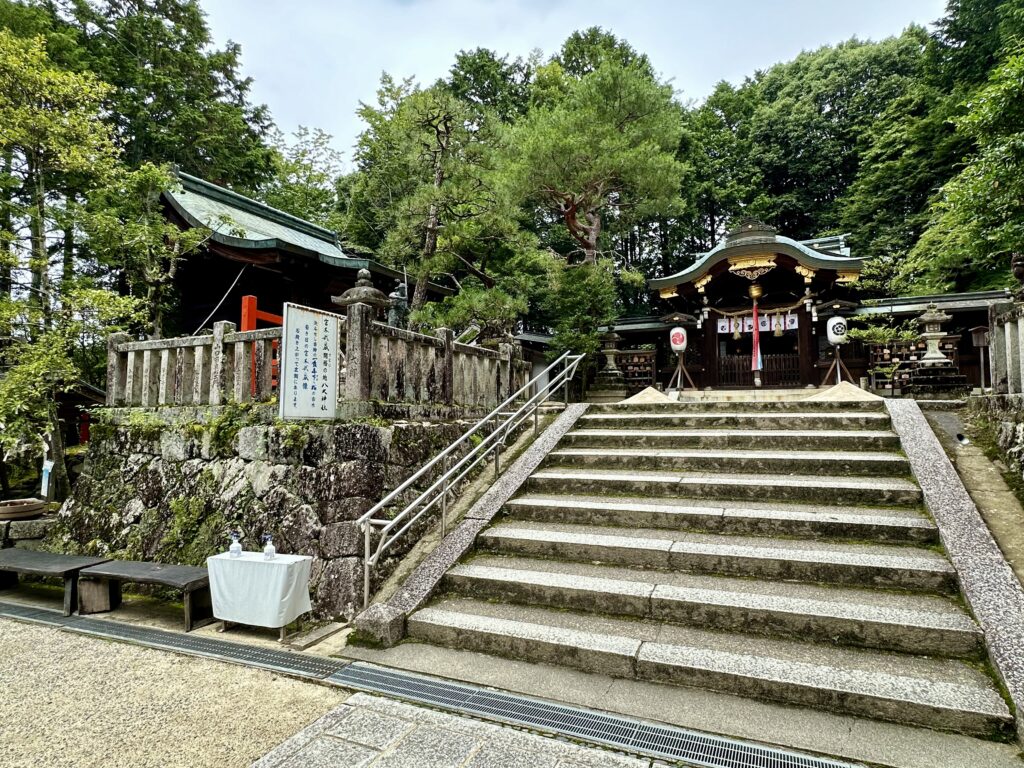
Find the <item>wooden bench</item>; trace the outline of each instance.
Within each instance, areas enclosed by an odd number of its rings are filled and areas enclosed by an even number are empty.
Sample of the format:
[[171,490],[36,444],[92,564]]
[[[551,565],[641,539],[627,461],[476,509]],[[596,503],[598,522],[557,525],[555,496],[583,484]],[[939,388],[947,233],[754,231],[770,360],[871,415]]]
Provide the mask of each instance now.
[[14,548],[0,549],[0,589],[11,589],[17,587],[19,574],[61,578],[64,582],[64,600],[63,611],[65,616],[71,615],[78,603],[78,582],[80,573],[83,569],[107,562],[109,558],[74,556]]
[[185,632],[214,621],[207,568],[145,562],[110,560],[101,564],[82,569],[79,590],[79,613],[83,615],[113,610],[121,604],[123,582],[159,585],[183,591]]

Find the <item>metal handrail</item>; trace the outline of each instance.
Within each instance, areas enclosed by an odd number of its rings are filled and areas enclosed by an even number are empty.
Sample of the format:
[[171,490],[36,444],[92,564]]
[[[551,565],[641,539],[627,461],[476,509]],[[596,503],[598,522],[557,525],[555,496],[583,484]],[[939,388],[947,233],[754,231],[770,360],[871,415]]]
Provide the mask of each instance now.
[[[372,571],[385,551],[423,516],[437,505],[441,505],[442,534],[446,529],[449,491],[490,455],[494,454],[495,478],[500,473],[500,454],[510,434],[521,424],[533,416],[535,435],[538,429],[538,409],[560,386],[565,388],[564,402],[568,402],[568,385],[584,355],[573,355],[567,351],[539,374],[528,382],[386,496],[357,521],[364,534],[364,608],[368,606]],[[375,517],[441,462],[445,472],[394,517]],[[494,427],[461,458],[449,466],[453,454],[491,423]],[[538,388],[517,410],[510,414],[505,411],[533,386]],[[372,532],[375,527],[380,529],[380,537],[375,551],[372,545]],[[553,377],[548,374],[564,362],[564,368]],[[549,379],[542,387],[539,383],[546,375]]]

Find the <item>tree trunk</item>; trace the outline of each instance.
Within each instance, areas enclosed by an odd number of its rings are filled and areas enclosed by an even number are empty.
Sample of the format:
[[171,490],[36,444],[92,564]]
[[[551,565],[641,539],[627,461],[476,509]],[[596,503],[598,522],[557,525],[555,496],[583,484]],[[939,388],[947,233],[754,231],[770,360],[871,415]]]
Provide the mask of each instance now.
[[[440,224],[439,208],[435,200],[429,206],[426,223],[424,243],[421,259],[421,267],[418,274],[415,289],[410,308],[412,312],[422,309],[426,302],[429,281],[432,276],[430,265],[436,255],[439,228]],[[437,152],[434,158],[434,176],[433,185],[435,190],[439,190],[442,186],[445,179],[441,152]]]
[[[0,296],[5,296],[10,294],[12,286],[12,269],[11,265],[13,252],[11,246],[4,238],[0,244]],[[12,232],[12,225],[11,208],[12,196],[9,191],[4,191],[4,200],[0,200],[0,230],[10,233]],[[13,154],[9,151],[4,154],[0,168],[0,175],[9,178],[13,161]]]
[[50,435],[51,457],[54,464],[52,471],[52,478],[54,490],[54,501],[63,502],[70,494],[70,481],[67,473],[64,438],[58,413],[56,401],[51,402],[50,413]]
[[6,462],[0,457],[0,493],[4,498],[8,498],[11,496],[11,492],[8,468]]
[[61,283],[61,297],[62,303],[67,301],[67,297],[75,276],[74,261],[75,253],[74,228],[69,224],[63,228],[63,243]]
[[30,196],[31,201],[29,210],[31,247],[30,269],[32,277],[30,303],[35,304],[41,311],[44,327],[49,327],[50,308],[49,304],[48,275],[49,257],[46,244],[45,199],[45,185],[42,171],[35,157],[29,156],[28,165]]

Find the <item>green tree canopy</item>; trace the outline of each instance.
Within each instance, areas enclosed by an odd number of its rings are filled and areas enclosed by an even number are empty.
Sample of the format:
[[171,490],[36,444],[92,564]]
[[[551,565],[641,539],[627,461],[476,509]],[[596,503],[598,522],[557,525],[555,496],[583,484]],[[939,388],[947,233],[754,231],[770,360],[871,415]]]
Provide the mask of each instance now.
[[677,204],[682,167],[674,157],[682,130],[670,87],[654,81],[639,66],[603,61],[595,70],[568,84],[565,97],[552,105],[535,108],[514,129],[502,160],[507,182],[522,200],[539,205],[562,222],[586,263],[595,264],[601,250],[602,236],[608,221],[638,220],[671,212]]

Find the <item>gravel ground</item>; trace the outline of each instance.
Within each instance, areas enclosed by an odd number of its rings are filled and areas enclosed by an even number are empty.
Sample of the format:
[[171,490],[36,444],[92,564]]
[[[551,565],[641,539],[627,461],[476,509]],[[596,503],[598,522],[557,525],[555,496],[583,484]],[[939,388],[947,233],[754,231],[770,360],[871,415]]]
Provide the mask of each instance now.
[[0,766],[7,768],[71,768],[214,767],[246,766],[274,746],[343,702],[347,695],[338,690],[285,678],[263,671],[86,637],[53,629],[0,619]]

